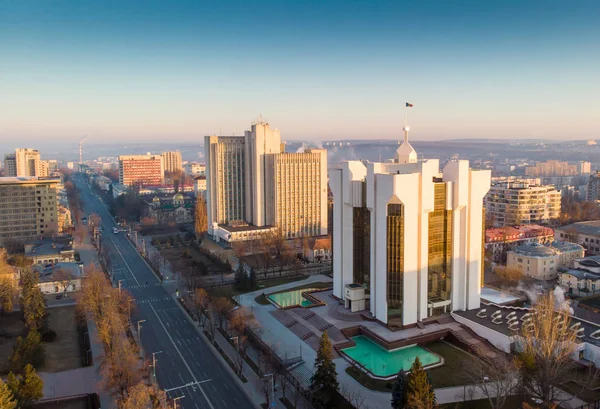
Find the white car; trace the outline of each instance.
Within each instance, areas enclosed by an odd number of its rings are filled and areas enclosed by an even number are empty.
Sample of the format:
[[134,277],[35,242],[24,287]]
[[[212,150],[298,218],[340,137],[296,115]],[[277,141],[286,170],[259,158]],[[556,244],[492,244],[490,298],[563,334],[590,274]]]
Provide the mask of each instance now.
[[115,227],[113,227],[113,232],[114,234],[118,234],[119,233],[119,229]]

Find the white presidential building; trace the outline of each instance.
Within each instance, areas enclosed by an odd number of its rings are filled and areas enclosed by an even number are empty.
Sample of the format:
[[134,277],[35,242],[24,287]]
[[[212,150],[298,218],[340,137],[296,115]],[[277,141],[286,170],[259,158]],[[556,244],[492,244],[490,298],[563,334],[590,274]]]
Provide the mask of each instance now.
[[354,311],[363,304],[354,293],[364,293],[364,307],[379,321],[391,327],[404,327],[446,312],[479,308],[483,269],[484,219],[483,199],[490,187],[491,173],[487,170],[470,170],[468,160],[449,161],[440,173],[438,159],[417,159],[417,154],[408,141],[408,126],[404,126],[404,142],[398,147],[395,160],[385,163],[349,161],[329,170],[329,183],[334,196],[333,225],[333,294]]

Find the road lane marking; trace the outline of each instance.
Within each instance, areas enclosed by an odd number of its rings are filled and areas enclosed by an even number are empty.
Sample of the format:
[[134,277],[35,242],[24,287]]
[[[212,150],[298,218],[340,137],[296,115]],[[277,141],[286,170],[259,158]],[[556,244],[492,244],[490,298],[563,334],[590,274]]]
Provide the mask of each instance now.
[[133,273],[129,265],[125,260],[121,252],[116,245],[112,237],[108,236],[110,241],[112,242],[114,247],[122,259],[125,265],[138,285],[140,284],[139,282]]
[[[175,343],[169,332],[168,332],[159,315],[152,305],[153,304],[149,304],[152,310],[156,316],[159,322],[181,359],[188,370],[194,381],[194,382],[198,382],[198,381],[183,355]],[[205,392],[203,388],[198,384],[199,389],[206,400],[211,409],[215,409]]]

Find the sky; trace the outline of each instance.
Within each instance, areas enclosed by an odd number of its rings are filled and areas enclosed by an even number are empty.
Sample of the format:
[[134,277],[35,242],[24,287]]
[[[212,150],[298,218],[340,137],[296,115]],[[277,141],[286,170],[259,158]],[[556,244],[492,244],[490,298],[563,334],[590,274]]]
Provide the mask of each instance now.
[[549,0],[512,1],[296,0],[174,1],[0,0],[0,146],[34,147],[38,144],[69,144],[88,134],[89,143],[119,143],[149,141],[201,142],[204,135],[242,133],[260,113],[288,140],[378,139],[401,138],[407,101],[415,105],[408,110],[412,139],[432,140],[470,138],[600,139],[600,2],[596,0],[559,1]]

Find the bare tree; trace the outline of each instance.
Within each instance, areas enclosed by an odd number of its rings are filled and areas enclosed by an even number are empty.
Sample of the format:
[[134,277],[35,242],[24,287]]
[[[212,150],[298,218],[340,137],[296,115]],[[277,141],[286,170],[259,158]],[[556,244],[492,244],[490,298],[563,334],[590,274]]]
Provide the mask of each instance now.
[[248,345],[248,340],[247,333],[248,329],[257,325],[257,321],[252,313],[244,307],[240,307],[231,314],[230,323],[230,327],[235,333],[237,338],[236,353],[239,374],[241,374],[243,370],[243,365]]
[[196,310],[196,314],[198,317],[199,323],[203,329],[207,319],[207,311],[210,306],[210,297],[204,288],[196,288],[194,296],[194,306]]
[[504,407],[508,397],[516,394],[518,388],[521,383],[520,362],[516,361],[515,362],[509,361],[503,357],[492,360],[488,359],[483,361],[477,360],[473,362],[466,367],[466,379],[478,389],[488,401],[491,409],[500,409]]
[[71,272],[62,268],[57,270],[57,271],[53,273],[53,279],[60,284],[61,291],[68,297],[68,288],[76,281],[78,277]]
[[102,220],[100,216],[98,214],[94,213],[91,213],[88,219],[89,221],[89,225],[92,227],[96,227],[100,226]]
[[544,407],[548,407],[555,402],[559,402],[564,396],[559,388],[564,383],[572,379],[572,371],[576,365],[572,357],[577,347],[578,325],[572,326],[568,306],[562,305],[557,305],[557,300],[553,293],[549,293],[539,298],[530,311],[530,319],[525,321],[522,327],[522,334],[516,343],[522,352],[520,359],[524,390],[531,396],[542,401]]
[[141,382],[129,389],[127,397],[118,402],[118,409],[168,409],[169,407],[166,393],[154,386],[150,386]]

